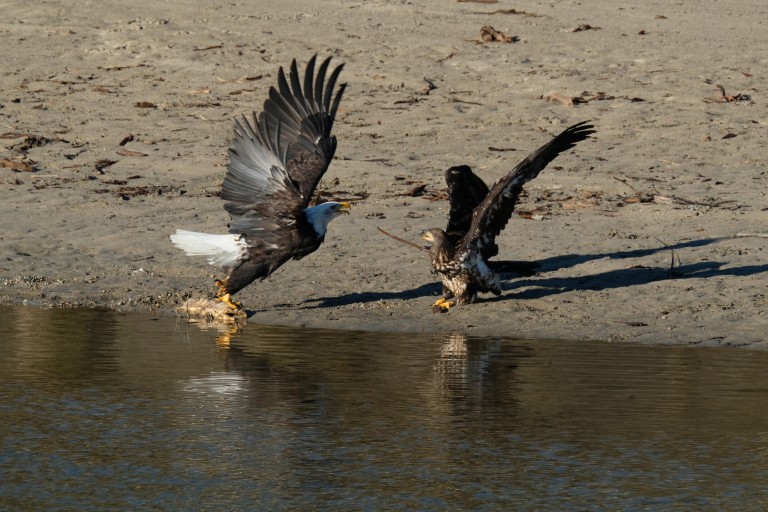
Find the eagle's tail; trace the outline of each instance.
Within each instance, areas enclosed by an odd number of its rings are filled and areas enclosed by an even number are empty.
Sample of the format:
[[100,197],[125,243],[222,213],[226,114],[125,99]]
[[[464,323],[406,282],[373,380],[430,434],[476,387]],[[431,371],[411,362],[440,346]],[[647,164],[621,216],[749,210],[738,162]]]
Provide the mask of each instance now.
[[177,230],[175,234],[170,235],[171,241],[179,248],[183,250],[190,256],[205,256],[210,265],[227,267],[232,266],[246,256],[248,246],[240,234],[212,234],[182,230]]

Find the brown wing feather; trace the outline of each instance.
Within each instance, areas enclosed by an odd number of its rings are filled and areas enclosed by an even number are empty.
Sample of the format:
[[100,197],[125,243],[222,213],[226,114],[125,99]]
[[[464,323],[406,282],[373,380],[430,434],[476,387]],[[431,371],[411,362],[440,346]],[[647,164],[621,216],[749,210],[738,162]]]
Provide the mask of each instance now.
[[469,249],[473,244],[481,251],[495,243],[495,237],[504,229],[514,210],[515,204],[524,184],[533,179],[553,160],[561,153],[571,148],[594,133],[594,127],[585,121],[571,126],[555,137],[549,142],[528,156],[509,173],[494,184],[481,204],[475,210],[470,230],[464,238],[461,245],[463,249]]
[[269,98],[264,105],[264,111],[259,117],[259,122],[267,125],[272,130],[279,126],[280,134],[277,151],[286,167],[290,161],[301,162],[316,160],[322,164],[295,165],[288,169],[291,177],[305,200],[305,208],[309,203],[315,188],[328,167],[335,153],[337,141],[331,134],[333,124],[346,84],[340,84],[334,98],[333,94],[337,80],[344,66],[342,63],[335,68],[326,82],[326,76],[330,61],[330,57],[320,65],[316,77],[314,73],[316,57],[309,60],[305,71],[303,87],[300,79],[296,61],[292,62],[288,79],[281,67],[278,73],[278,88],[271,88]]
[[484,181],[472,172],[471,168],[465,165],[451,167],[445,171],[445,180],[447,184],[450,208],[448,223],[445,231],[450,243],[454,246],[464,237],[471,227],[473,212],[486,196],[489,190]]
[[331,162],[336,146],[336,138],[330,135],[334,119],[345,85],[340,85],[334,98],[333,91],[343,64],[336,67],[326,83],[330,57],[320,65],[316,78],[314,73],[316,56],[312,56],[307,66],[302,88],[296,61],[292,61],[289,82],[282,68],[278,72],[277,87],[271,87],[262,112],[253,114],[251,119],[236,120],[234,141],[229,153],[229,164],[220,195],[226,202],[225,207],[232,217],[229,232],[251,234],[266,238],[270,229],[291,224],[308,205],[317,184]]

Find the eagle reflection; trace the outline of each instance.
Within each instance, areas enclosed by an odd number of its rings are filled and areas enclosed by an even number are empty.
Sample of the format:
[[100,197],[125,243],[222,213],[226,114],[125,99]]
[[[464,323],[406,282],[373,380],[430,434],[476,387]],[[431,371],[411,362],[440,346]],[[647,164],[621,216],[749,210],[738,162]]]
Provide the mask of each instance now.
[[440,355],[435,366],[435,373],[436,381],[441,390],[441,396],[455,402],[462,402],[468,405],[479,406],[482,400],[484,391],[491,376],[492,365],[496,356],[500,354],[502,344],[499,339],[489,338],[470,338],[463,334],[455,332],[447,335],[440,350]]

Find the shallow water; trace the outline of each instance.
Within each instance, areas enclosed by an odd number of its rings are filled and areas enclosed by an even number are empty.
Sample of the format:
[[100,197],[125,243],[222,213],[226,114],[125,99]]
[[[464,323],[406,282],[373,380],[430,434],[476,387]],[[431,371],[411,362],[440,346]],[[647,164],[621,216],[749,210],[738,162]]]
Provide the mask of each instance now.
[[661,347],[465,337],[458,335],[409,335],[277,328],[253,325],[228,340],[172,319],[104,311],[0,308],[0,510],[447,510],[764,510],[768,505],[768,353],[732,349]]

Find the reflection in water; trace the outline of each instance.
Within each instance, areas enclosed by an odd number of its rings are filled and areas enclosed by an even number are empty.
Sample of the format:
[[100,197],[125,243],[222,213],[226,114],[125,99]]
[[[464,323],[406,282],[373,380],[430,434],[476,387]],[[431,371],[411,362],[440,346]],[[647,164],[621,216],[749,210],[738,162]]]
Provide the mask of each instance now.
[[746,351],[474,338],[455,333],[444,336],[303,330],[251,325],[218,345],[216,331],[205,332],[174,320],[105,311],[4,308],[0,315],[0,510],[121,510],[402,509],[532,509],[536,510],[675,509],[759,509],[767,493],[768,389],[765,382],[768,353]]
[[[440,354],[435,365],[435,380],[438,391],[430,402],[437,410],[453,416],[480,412],[483,405],[483,398],[493,391],[490,384],[495,371],[493,364],[502,349],[502,341],[495,338],[478,338],[470,339],[465,335],[458,333],[449,333],[445,338],[440,349]],[[516,365],[513,361],[507,370],[512,370]]]

